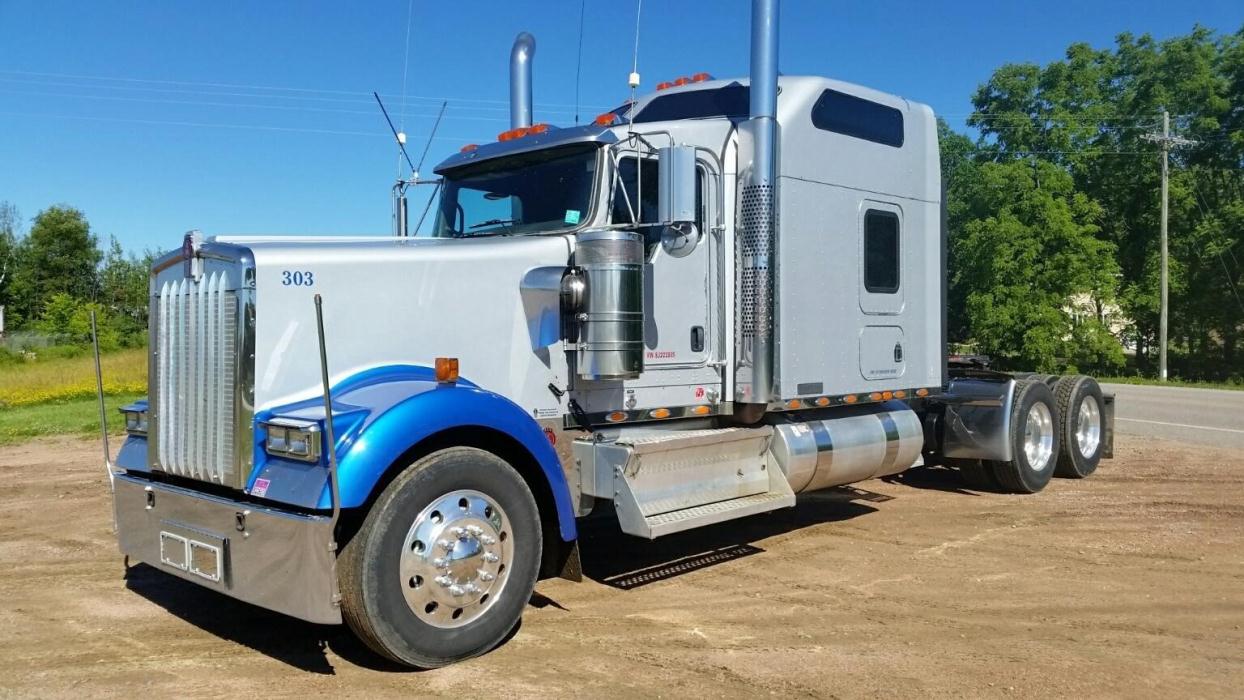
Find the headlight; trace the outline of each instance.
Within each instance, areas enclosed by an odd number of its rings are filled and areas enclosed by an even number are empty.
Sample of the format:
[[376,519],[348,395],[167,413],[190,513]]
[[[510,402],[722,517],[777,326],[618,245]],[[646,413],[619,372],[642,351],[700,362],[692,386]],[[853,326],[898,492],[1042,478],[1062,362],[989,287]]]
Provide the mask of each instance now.
[[125,427],[128,434],[140,436],[147,436],[148,428],[147,403],[143,402],[138,402],[119,408],[125,419]]
[[274,418],[261,424],[267,433],[265,449],[271,455],[315,463],[319,462],[321,454],[321,433],[319,424],[312,421],[284,418]]

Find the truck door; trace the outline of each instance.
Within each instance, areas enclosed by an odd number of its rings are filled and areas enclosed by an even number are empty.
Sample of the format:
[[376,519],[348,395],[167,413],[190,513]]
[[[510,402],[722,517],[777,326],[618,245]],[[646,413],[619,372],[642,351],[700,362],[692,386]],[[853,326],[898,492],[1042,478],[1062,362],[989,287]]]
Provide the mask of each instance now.
[[860,308],[865,320],[860,332],[860,373],[866,380],[894,380],[904,376],[907,363],[905,345],[905,292],[903,283],[904,225],[902,209],[894,204],[865,199],[860,210],[860,258],[859,292]]
[[[706,229],[713,224],[706,219],[706,170],[701,166],[697,186],[698,229],[703,233],[700,244],[689,254],[680,258],[671,257],[661,246],[661,228],[656,225],[637,229],[644,235],[647,264],[645,270],[645,376],[651,371],[657,374],[652,383],[705,383],[717,376],[716,369],[709,366],[714,350],[714,335],[718,330],[711,313],[710,297],[716,254],[715,239]],[[656,160],[624,156],[618,162],[618,179],[612,199],[612,222],[629,224],[637,219],[641,225],[656,223],[658,200],[658,166]],[[658,376],[665,370],[690,370],[695,368],[707,369],[708,373],[682,374],[677,381],[666,372],[664,377]]]

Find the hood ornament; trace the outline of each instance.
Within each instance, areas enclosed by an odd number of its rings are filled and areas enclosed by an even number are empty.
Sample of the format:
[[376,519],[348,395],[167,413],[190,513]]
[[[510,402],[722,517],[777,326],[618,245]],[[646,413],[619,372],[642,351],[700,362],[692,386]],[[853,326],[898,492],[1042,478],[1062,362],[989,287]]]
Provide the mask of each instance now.
[[183,263],[183,273],[184,277],[193,279],[196,283],[201,279],[203,272],[203,266],[200,251],[203,241],[201,232],[197,230],[192,230],[185,233],[181,250]]

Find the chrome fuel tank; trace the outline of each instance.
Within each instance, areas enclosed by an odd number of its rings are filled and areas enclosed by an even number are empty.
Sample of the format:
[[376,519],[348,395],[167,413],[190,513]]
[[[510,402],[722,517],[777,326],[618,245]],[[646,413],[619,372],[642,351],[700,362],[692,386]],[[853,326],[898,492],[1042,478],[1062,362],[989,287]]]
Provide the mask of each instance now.
[[917,415],[903,404],[893,403],[880,406],[876,410],[843,417],[809,421],[793,421],[775,426],[770,450],[795,492],[811,491],[899,473],[914,465],[920,457],[923,441],[923,430]]

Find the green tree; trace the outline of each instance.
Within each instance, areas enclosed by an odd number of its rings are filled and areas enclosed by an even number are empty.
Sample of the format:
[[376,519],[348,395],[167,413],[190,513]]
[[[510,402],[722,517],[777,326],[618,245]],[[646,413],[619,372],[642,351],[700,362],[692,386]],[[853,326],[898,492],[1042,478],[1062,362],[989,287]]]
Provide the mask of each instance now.
[[37,318],[52,297],[58,294],[65,294],[78,299],[91,299],[97,287],[97,270],[101,257],[96,240],[84,215],[78,210],[64,205],[50,207],[37,215],[24,242],[12,280],[12,294],[17,313],[21,319]]
[[1142,137],[1159,129],[1161,110],[1170,110],[1176,133],[1198,140],[1197,146],[1172,153],[1170,225],[1171,275],[1171,337],[1176,355],[1192,375],[1239,372],[1236,347],[1244,318],[1239,260],[1244,259],[1244,233],[1231,214],[1244,197],[1244,55],[1244,29],[1227,37],[1197,26],[1189,34],[1162,41],[1147,36],[1119,35],[1112,49],[1097,50],[1082,43],[1070,46],[1063,59],[1044,66],[1028,64],[1002,66],[976,91],[970,124],[980,130],[978,159],[1005,162],[1036,158],[1060,167],[1073,177],[1075,189],[1100,204],[1104,211],[1097,236],[1114,244],[1120,277],[1119,302],[1134,324],[1129,333],[1143,368],[1155,354],[1158,317],[1159,148]]
[[100,273],[100,291],[98,299],[109,311],[115,327],[125,344],[140,344],[145,337],[149,304],[149,270],[153,256],[149,251],[141,259],[131,254],[127,256],[116,239],[112,237]]
[[98,337],[101,350],[114,350],[121,346],[123,340],[119,325],[110,311],[102,304],[82,300],[65,293],[56,293],[47,301],[41,317],[35,325],[38,330],[62,342],[80,346],[92,344],[91,311],[95,312]]
[[[0,205],[0,305],[7,308],[11,306],[8,290],[11,285],[12,272],[17,268],[17,257],[20,250],[19,244],[21,232],[21,216],[16,206],[4,200]],[[6,322],[13,326],[13,320],[10,316]]]
[[960,228],[952,243],[954,270],[951,281],[952,298],[963,299],[968,333],[983,351],[997,357],[1003,365],[1049,371],[1059,370],[1069,365],[1083,367],[1119,366],[1122,362],[1122,352],[1097,318],[1078,319],[1070,303],[1080,296],[1102,303],[1113,299],[1116,269],[1113,245],[1097,238],[1101,207],[1076,189],[1072,177],[1061,167],[1042,161],[987,162],[971,169],[970,177],[959,171],[955,187]]

